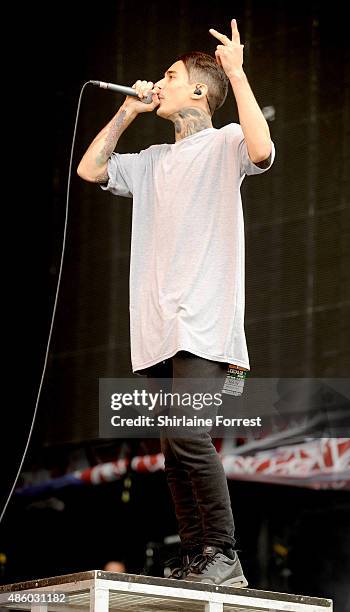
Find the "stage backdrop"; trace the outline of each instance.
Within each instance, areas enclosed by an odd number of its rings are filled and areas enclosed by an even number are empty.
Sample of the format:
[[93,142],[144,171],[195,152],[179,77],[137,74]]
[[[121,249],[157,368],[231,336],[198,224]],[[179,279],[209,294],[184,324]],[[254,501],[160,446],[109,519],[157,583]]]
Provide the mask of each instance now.
[[[349,375],[349,352],[349,183],[345,165],[349,162],[349,70],[348,37],[342,34],[342,25],[324,3],[238,1],[234,3],[173,1],[171,12],[162,2],[129,0],[110,3],[101,16],[89,11],[80,1],[70,8],[69,15],[57,8],[54,30],[44,34],[53,78],[52,174],[51,179],[50,270],[52,295],[57,278],[64,211],[69,152],[78,93],[85,80],[96,79],[132,85],[138,78],[157,81],[179,54],[195,49],[215,54],[216,42],[208,32],[210,26],[229,35],[231,17],[236,17],[244,46],[244,67],[259,104],[268,120],[277,155],[273,167],[263,176],[246,177],[242,187],[246,233],[246,332],[253,377],[337,377]],[[41,402],[37,433],[43,444],[60,444],[98,438],[98,377],[125,377],[132,374],[130,359],[128,293],[132,200],[102,192],[97,185],[85,183],[76,174],[76,167],[87,146],[120,106],[124,98],[90,87],[84,95],[78,127],[65,262],[48,370]],[[174,141],[173,125],[152,113],[138,117],[121,137],[118,152],[137,152],[153,144]],[[214,115],[213,126],[218,128],[230,122],[238,122],[237,108],[231,88],[225,105]]]

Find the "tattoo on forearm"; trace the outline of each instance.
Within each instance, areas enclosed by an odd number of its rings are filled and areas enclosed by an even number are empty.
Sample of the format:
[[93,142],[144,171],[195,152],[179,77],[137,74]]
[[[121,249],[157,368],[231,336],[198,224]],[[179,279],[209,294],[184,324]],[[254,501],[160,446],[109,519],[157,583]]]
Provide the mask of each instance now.
[[117,117],[114,123],[112,123],[108,132],[102,149],[96,158],[96,165],[103,166],[111,155],[116,145],[117,140],[121,133],[121,127],[125,119],[126,113],[124,109]]

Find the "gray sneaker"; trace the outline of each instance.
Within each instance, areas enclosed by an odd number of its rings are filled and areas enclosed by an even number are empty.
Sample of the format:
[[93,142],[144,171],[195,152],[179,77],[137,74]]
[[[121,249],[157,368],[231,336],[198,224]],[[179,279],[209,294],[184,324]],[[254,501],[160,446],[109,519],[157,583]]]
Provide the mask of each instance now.
[[232,586],[237,588],[242,587],[247,587],[248,583],[245,577],[236,551],[234,551],[234,558],[232,559],[223,554],[221,550],[214,546],[205,546],[202,553],[194,558],[188,568],[187,574],[184,580],[209,584],[225,586]]

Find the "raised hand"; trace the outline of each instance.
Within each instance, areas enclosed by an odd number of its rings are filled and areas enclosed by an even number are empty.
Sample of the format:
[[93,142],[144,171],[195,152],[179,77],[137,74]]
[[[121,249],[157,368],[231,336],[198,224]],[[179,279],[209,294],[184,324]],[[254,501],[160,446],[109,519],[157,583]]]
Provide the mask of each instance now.
[[244,45],[240,43],[240,37],[236,21],[237,20],[233,19],[231,21],[232,39],[212,28],[208,31],[223,44],[218,44],[215,53],[217,63],[222,67],[228,78],[242,74],[243,70],[243,51]]

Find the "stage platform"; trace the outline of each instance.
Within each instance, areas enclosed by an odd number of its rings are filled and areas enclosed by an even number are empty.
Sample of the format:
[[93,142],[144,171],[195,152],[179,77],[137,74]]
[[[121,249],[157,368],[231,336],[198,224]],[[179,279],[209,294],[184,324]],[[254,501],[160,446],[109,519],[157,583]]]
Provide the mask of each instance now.
[[31,610],[35,612],[45,612],[49,611],[60,612],[81,612],[86,609],[92,612],[106,612],[111,609],[120,612],[285,612],[324,612],[333,610],[332,600],[319,598],[250,589],[193,584],[183,581],[128,574],[121,574],[96,570],[4,585],[0,586],[0,609]]

